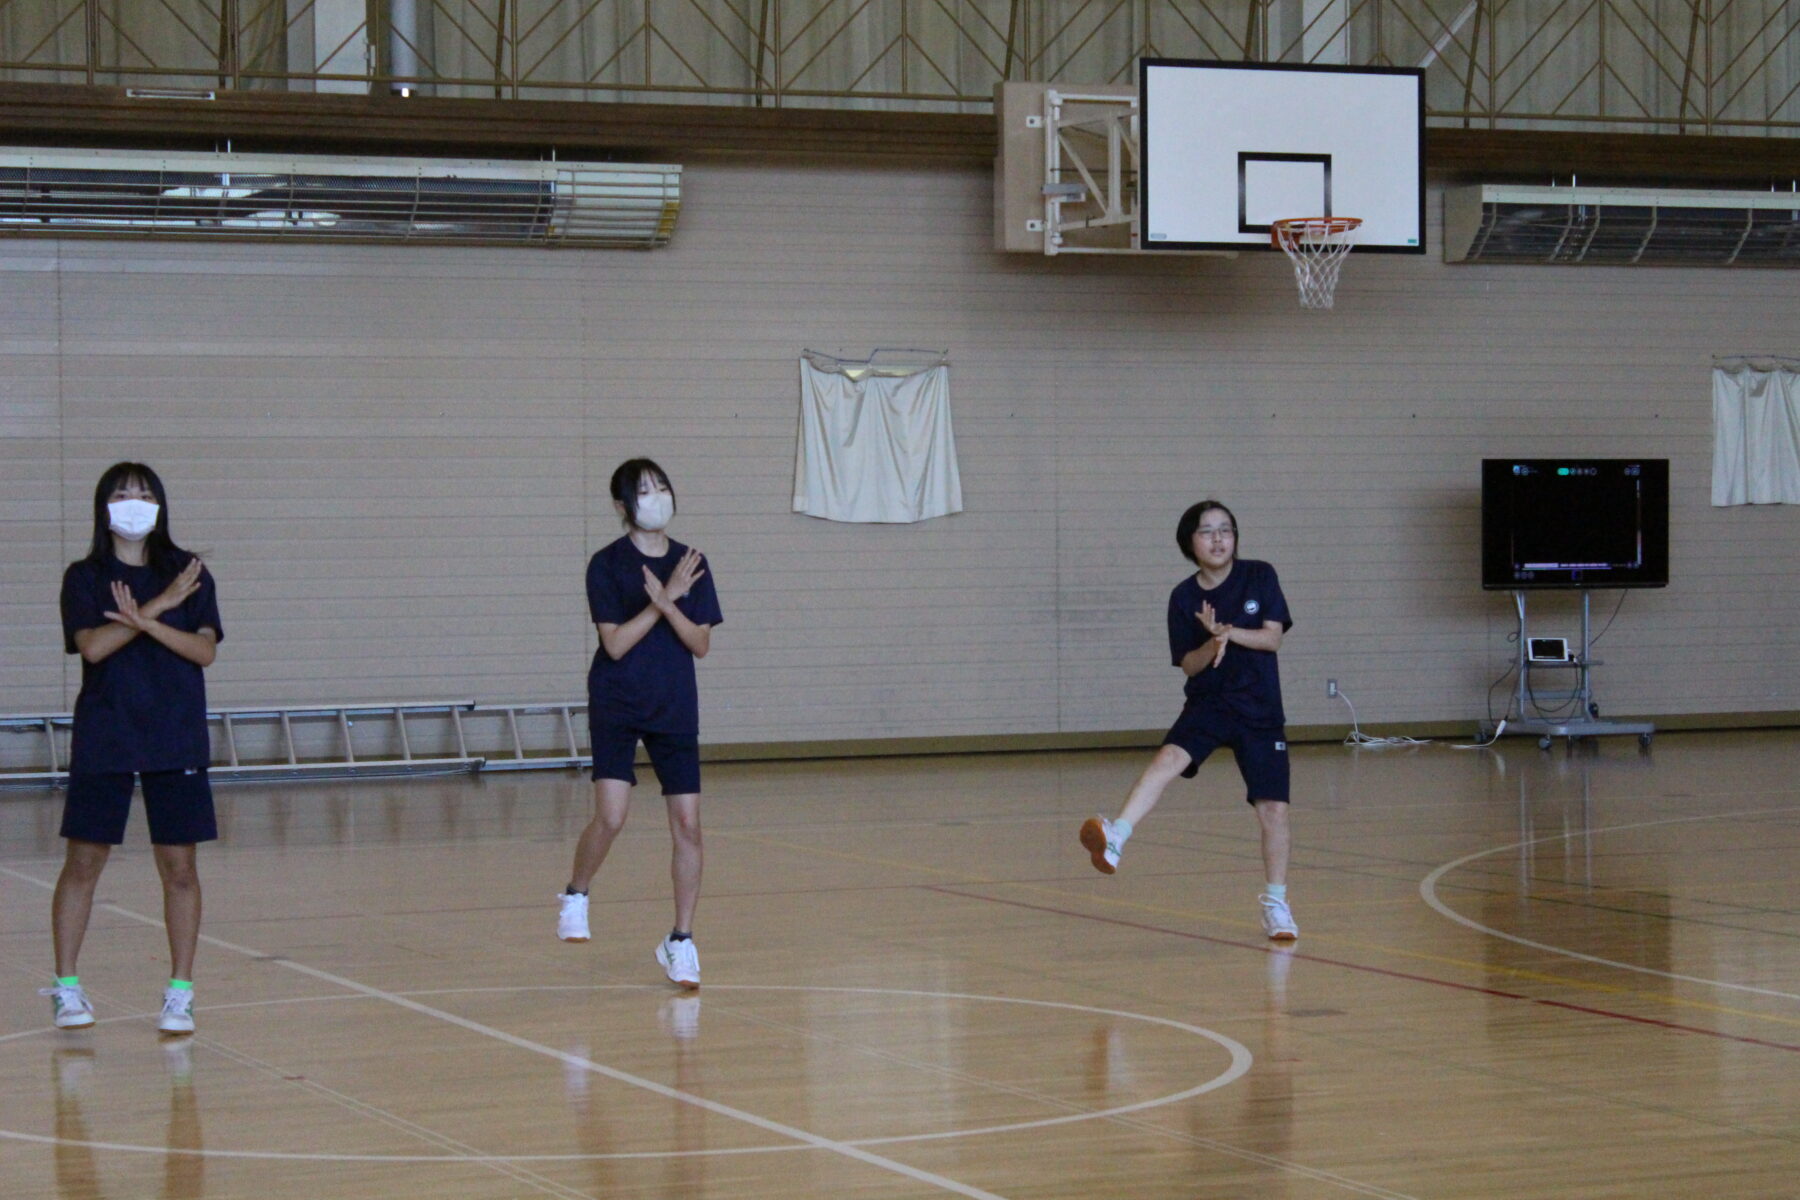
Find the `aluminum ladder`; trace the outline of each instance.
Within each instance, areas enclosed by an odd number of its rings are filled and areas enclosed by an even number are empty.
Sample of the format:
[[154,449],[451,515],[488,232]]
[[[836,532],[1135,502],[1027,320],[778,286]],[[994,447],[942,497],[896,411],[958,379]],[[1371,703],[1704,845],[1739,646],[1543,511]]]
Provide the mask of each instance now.
[[[391,776],[578,767],[587,764],[582,703],[543,702],[484,704],[469,699],[266,707],[228,707],[208,711],[212,750],[211,776],[217,781],[302,779]],[[0,787],[60,785],[67,780],[72,713],[0,715],[0,742]]]

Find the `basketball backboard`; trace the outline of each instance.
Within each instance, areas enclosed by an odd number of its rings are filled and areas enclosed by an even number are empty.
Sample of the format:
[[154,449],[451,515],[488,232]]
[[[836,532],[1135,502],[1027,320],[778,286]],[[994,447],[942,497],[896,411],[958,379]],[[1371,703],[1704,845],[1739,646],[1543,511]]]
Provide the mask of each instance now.
[[1424,253],[1423,71],[1416,69],[1145,59],[1140,62],[1142,246],[1147,250],[1271,249],[1270,224],[1280,218],[1353,216],[1362,220],[1356,244],[1359,252]]

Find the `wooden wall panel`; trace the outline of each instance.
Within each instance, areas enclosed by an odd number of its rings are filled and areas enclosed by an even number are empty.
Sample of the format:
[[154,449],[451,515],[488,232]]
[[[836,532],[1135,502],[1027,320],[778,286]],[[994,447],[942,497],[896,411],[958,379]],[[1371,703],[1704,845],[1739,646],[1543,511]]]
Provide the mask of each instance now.
[[[1298,622],[1281,656],[1291,721],[1319,725],[1348,715],[1322,686],[1337,677],[1366,721],[1475,720],[1509,656],[1510,600],[1478,590],[1478,460],[1485,455],[1628,454],[1672,458],[1673,587],[1630,594],[1605,638],[1598,684],[1608,711],[1657,714],[1800,711],[1800,636],[1788,618],[1800,555],[1800,512],[1709,507],[1711,354],[1795,351],[1789,272],[1451,266],[1428,257],[1352,256],[1332,314],[1302,313],[1284,259],[1040,259],[991,251],[991,183],[982,169],[714,165],[690,166],[675,243],[655,253],[46,241],[0,243],[0,602],[6,604],[5,711],[67,708],[77,679],[56,638],[55,580],[84,540],[92,480],[115,457],[146,457],[170,480],[178,538],[207,552],[220,581],[229,641],[209,677],[219,704],[471,696],[489,701],[578,697],[593,642],[580,585],[586,556],[618,534],[605,483],[616,461],[646,453],[669,468],[681,499],[676,535],[710,554],[727,617],[702,672],[704,735],[715,743],[1145,729],[1172,718],[1182,680],[1166,663],[1162,606],[1185,567],[1171,536],[1180,509],[1208,493],[1227,499],[1244,525],[1242,552],[1277,564]],[[839,526],[790,513],[800,349],[853,354],[884,346],[947,348],[967,513],[915,527]],[[1575,633],[1567,597],[1533,599],[1538,633]]]

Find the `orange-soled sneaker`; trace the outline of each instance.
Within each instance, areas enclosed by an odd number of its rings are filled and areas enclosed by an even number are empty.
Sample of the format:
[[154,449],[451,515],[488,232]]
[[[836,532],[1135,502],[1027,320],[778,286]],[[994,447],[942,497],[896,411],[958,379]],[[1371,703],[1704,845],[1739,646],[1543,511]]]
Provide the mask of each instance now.
[[1097,816],[1087,820],[1080,829],[1079,838],[1081,845],[1089,851],[1094,869],[1106,874],[1115,873],[1120,861],[1120,848],[1112,821]]

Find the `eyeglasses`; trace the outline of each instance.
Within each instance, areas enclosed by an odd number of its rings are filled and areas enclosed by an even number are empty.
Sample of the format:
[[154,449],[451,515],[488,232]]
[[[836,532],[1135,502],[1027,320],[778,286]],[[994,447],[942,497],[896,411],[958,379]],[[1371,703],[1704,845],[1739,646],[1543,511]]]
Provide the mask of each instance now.
[[1223,527],[1204,527],[1196,530],[1195,535],[1201,537],[1231,539],[1235,538],[1236,530],[1230,526]]

